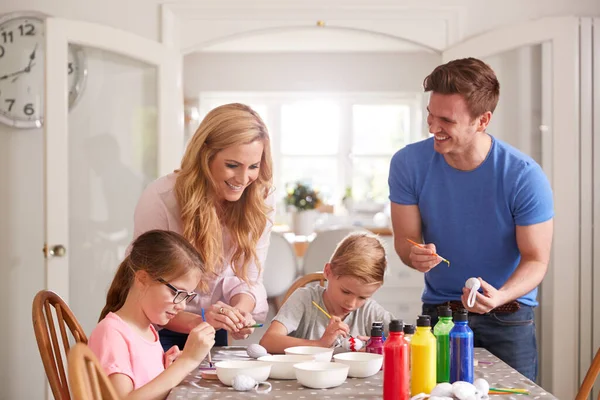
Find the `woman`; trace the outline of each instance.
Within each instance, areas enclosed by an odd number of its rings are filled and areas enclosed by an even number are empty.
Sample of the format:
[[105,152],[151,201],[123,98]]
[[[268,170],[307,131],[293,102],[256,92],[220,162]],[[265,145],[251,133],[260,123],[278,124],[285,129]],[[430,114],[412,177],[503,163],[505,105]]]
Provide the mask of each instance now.
[[181,312],[160,331],[160,340],[166,350],[173,345],[183,346],[190,330],[202,322],[202,308],[207,322],[217,330],[216,345],[227,345],[227,330],[234,339],[243,339],[253,332],[254,319],[264,320],[268,309],[265,289],[262,283],[261,269],[266,257],[274,212],[272,188],[272,162],[269,136],[265,124],[255,111],[243,104],[227,104],[214,109],[204,118],[188,145],[179,170],[157,179],[145,189],[136,207],[134,218],[134,237],[153,229],[171,230],[181,234],[200,252],[206,262],[206,271],[211,278],[207,281],[202,281],[197,291],[203,293],[190,303],[185,312]]

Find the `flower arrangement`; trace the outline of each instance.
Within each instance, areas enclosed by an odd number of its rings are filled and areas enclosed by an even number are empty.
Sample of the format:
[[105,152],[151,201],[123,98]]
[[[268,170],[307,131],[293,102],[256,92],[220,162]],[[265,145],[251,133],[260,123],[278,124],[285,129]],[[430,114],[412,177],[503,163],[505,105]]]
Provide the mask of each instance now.
[[309,185],[298,182],[296,184],[288,189],[286,198],[285,199],[285,205],[292,206],[298,211],[312,210],[318,207],[320,203],[318,192]]

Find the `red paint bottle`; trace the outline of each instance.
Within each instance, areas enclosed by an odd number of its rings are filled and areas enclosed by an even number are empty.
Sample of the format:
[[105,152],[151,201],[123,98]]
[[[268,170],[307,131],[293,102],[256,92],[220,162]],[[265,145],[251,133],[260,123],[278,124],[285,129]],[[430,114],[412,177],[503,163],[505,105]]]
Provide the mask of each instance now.
[[409,377],[410,377],[409,368],[409,350],[407,341],[404,339],[403,328],[403,322],[400,320],[391,320],[389,327],[389,336],[385,342],[383,347],[384,363],[383,396],[384,400],[409,400],[410,396]]

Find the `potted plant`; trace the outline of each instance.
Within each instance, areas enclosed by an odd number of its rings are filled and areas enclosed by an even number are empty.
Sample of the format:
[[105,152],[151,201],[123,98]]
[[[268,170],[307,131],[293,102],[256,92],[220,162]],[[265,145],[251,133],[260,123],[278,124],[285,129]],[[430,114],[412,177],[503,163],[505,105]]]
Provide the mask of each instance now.
[[316,209],[320,203],[318,192],[309,185],[298,182],[289,188],[285,200],[286,204],[292,213],[292,230],[297,235],[309,235],[313,233],[317,213]]

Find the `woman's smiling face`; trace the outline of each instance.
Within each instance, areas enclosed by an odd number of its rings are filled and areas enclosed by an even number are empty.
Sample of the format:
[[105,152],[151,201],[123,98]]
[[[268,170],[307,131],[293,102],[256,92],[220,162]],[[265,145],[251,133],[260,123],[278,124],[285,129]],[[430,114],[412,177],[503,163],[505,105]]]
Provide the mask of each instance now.
[[264,147],[262,140],[256,140],[250,143],[239,145],[229,147],[217,153],[211,161],[209,165],[211,174],[217,186],[217,194],[220,200],[224,200],[234,202],[240,199],[246,187],[247,187],[258,178]]

